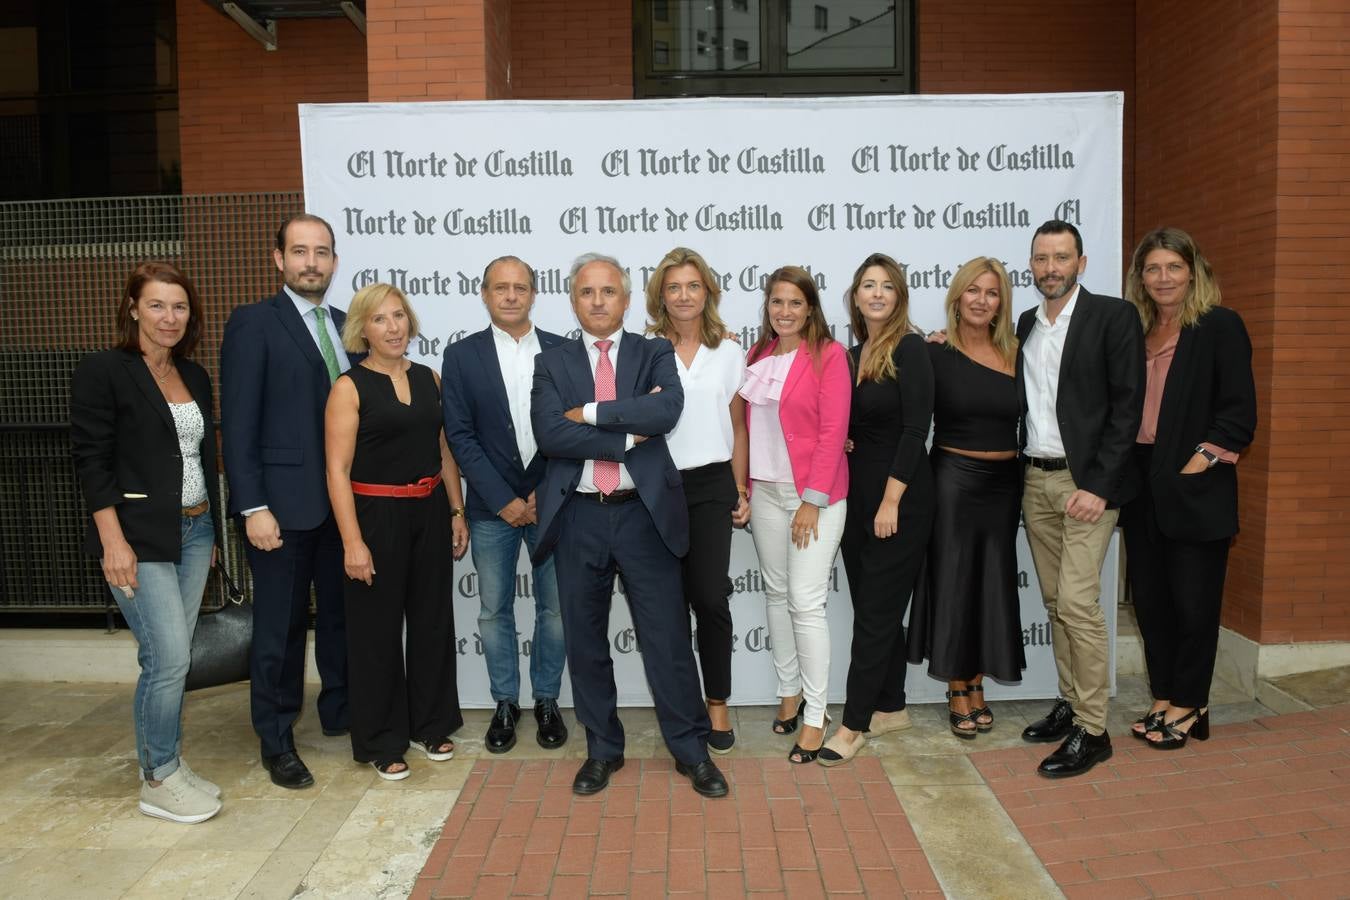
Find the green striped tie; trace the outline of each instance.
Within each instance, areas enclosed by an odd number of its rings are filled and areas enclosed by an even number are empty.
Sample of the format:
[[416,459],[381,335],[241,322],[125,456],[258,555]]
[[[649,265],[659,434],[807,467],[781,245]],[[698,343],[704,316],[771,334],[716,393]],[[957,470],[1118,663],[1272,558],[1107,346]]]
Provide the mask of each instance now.
[[319,347],[332,383],[340,376],[340,369],[333,344],[326,327],[326,311],[321,307],[315,307],[314,311],[316,316]]

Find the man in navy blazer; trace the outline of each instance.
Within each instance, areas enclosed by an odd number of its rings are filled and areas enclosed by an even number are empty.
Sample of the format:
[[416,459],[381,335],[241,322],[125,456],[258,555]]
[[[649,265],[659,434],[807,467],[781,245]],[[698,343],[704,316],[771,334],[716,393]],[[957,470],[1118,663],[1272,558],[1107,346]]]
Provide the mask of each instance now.
[[223,453],[229,489],[228,513],[243,516],[254,589],[251,665],[251,713],[264,764],[277,785],[289,788],[308,787],[314,780],[295,750],[292,727],[302,707],[308,609],[311,583],[317,595],[316,660],[322,684],[317,706],[324,734],[335,736],[347,733],[346,649],[342,592],[343,550],[328,498],[324,452],[324,411],[332,382],[351,365],[339,338],[346,314],[328,307],[324,298],[337,264],[332,227],[316,216],[298,214],[279,228],[273,258],[286,286],[278,295],[232,310],[221,345],[221,396]]
[[[536,354],[561,344],[562,338],[533,327],[530,317],[537,287],[534,270],[517,257],[503,256],[485,266],[481,293],[491,320],[491,326],[446,347],[442,375],[442,406],[447,440],[467,483],[467,514],[480,603],[478,625],[493,699],[497,705],[483,741],[488,752],[505,753],[515,745],[519,706],[519,669],[515,612],[517,563],[522,542],[532,551],[538,543],[536,488],[544,472],[544,458],[538,453],[530,418],[530,396]],[[534,566],[532,590],[536,607],[530,658],[530,678],[539,746],[560,749],[569,734],[557,704],[566,652],[553,562],[551,557]]]
[[682,599],[679,557],[688,551],[688,520],[681,475],[673,463],[663,438],[678,422],[684,400],[672,345],[664,339],[647,340],[622,328],[632,289],[628,275],[614,258],[588,253],[574,261],[570,278],[573,308],[583,330],[582,337],[541,353],[536,359],[531,411],[534,433],[548,466],[536,494],[540,535],[533,556],[537,562],[554,553],[576,715],[587,731],[588,758],[574,778],[573,792],[585,795],[603,791],[612,772],[623,766],[624,732],[619,718],[608,630],[615,574],[621,572],[662,734],[681,774],[688,776],[699,794],[716,798],[728,794],[727,782],[708,755],[705,743],[710,727],[691,646],[690,620]]

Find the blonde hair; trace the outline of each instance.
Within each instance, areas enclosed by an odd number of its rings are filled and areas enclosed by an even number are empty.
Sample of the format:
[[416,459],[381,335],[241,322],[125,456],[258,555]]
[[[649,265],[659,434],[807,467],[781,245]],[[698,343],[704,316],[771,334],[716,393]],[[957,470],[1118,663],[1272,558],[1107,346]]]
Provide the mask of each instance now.
[[704,258],[697,252],[685,247],[675,247],[662,258],[646,286],[646,308],[650,323],[646,328],[646,333],[665,336],[673,332],[674,328],[663,300],[664,279],[669,270],[686,265],[693,265],[698,271],[706,292],[706,301],[703,309],[700,330],[700,340],[703,345],[713,349],[717,348],[725,336],[726,328],[719,311],[721,287]]
[[362,333],[369,319],[391,293],[400,300],[408,320],[408,339],[417,336],[420,332],[420,323],[405,294],[395,286],[385,283],[374,283],[363,288],[355,294],[350,302],[341,335],[343,347],[349,352],[365,352],[370,348]]
[[960,296],[979,278],[986,273],[993,274],[997,280],[1000,297],[1000,306],[990,326],[991,342],[1006,364],[1012,366],[1015,362],[1018,344],[1012,320],[1012,287],[1010,278],[1004,266],[999,260],[989,257],[976,257],[963,264],[954,275],[944,301],[947,323],[947,342],[949,346],[964,353],[966,348],[962,346],[958,318]]
[[[861,342],[871,339],[871,345],[865,357],[861,360],[857,374],[857,381],[879,381],[895,378],[897,373],[893,357],[895,349],[905,335],[915,331],[909,318],[909,294],[904,272],[896,261],[886,254],[874,253],[863,260],[856,270],[851,283],[845,294],[845,301],[852,330]],[[892,314],[880,327],[875,335],[870,335],[868,324],[854,300],[866,270],[874,266],[881,267],[896,290],[897,302]]]
[[1126,297],[1138,310],[1145,334],[1150,331],[1157,319],[1157,306],[1143,284],[1143,270],[1146,258],[1152,251],[1160,249],[1170,251],[1180,256],[1190,269],[1191,279],[1177,319],[1181,328],[1193,325],[1210,309],[1221,304],[1221,292],[1210,265],[1190,235],[1179,228],[1163,227],[1147,233],[1134,251],[1126,282]]

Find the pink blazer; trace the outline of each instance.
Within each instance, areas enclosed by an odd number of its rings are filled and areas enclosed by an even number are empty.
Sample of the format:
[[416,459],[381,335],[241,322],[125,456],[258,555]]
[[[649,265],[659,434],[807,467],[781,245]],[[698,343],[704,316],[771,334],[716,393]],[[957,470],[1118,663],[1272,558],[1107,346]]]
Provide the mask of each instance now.
[[[851,404],[852,378],[846,351],[841,343],[833,340],[822,349],[819,373],[811,356],[804,344],[794,359],[780,396],[779,418],[786,442],[796,488],[802,499],[819,506],[831,505],[848,495],[849,475],[844,445],[847,438]],[[747,428],[753,427],[752,405],[747,404]],[[766,353],[773,353],[777,340],[769,345]]]

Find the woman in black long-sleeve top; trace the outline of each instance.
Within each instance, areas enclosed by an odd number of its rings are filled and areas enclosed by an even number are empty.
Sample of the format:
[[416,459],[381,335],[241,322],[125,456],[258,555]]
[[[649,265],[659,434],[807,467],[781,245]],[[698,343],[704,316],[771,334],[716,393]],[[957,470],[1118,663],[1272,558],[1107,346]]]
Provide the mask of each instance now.
[[1127,575],[1138,621],[1154,704],[1135,725],[1133,733],[1160,750],[1183,747],[1189,737],[1208,739],[1208,695],[1216,654],[1229,544],[1238,531],[1236,462],[1239,454],[1252,441],[1257,417],[1250,341],[1239,314],[1220,306],[1221,295],[1208,263],[1187,232],[1164,227],[1147,234],[1133,254],[1125,295],[1138,308],[1145,332],[1146,382],[1144,412],[1134,454],[1144,488],[1120,513],[1127,548]]
[[1014,374],[1017,344],[1012,325],[1010,280],[1001,262],[980,256],[965,263],[954,276],[946,297],[947,342],[930,344],[935,382],[935,431],[930,459],[936,487],[937,508],[925,575],[916,588],[909,630],[909,658],[913,663],[929,660],[928,674],[948,682],[950,729],[959,738],[970,739],[993,728],[993,713],[983,702],[983,678],[987,674],[1004,681],[1019,681],[1025,664],[1019,605],[1015,543],[1020,512],[1022,469],[1017,457],[1017,427],[1020,405]]
[[906,644],[902,622],[916,580],[921,569],[933,519],[934,497],[925,444],[931,420],[933,396],[932,368],[923,338],[913,331],[908,314],[908,291],[901,268],[888,255],[872,254],[858,267],[846,296],[853,333],[864,341],[850,350],[855,375],[849,429],[852,450],[849,455],[850,489],[842,549],[854,610],[853,636],[842,725],[822,748],[817,760],[826,767],[850,760],[865,743],[867,733],[880,734],[910,725],[905,703]]

